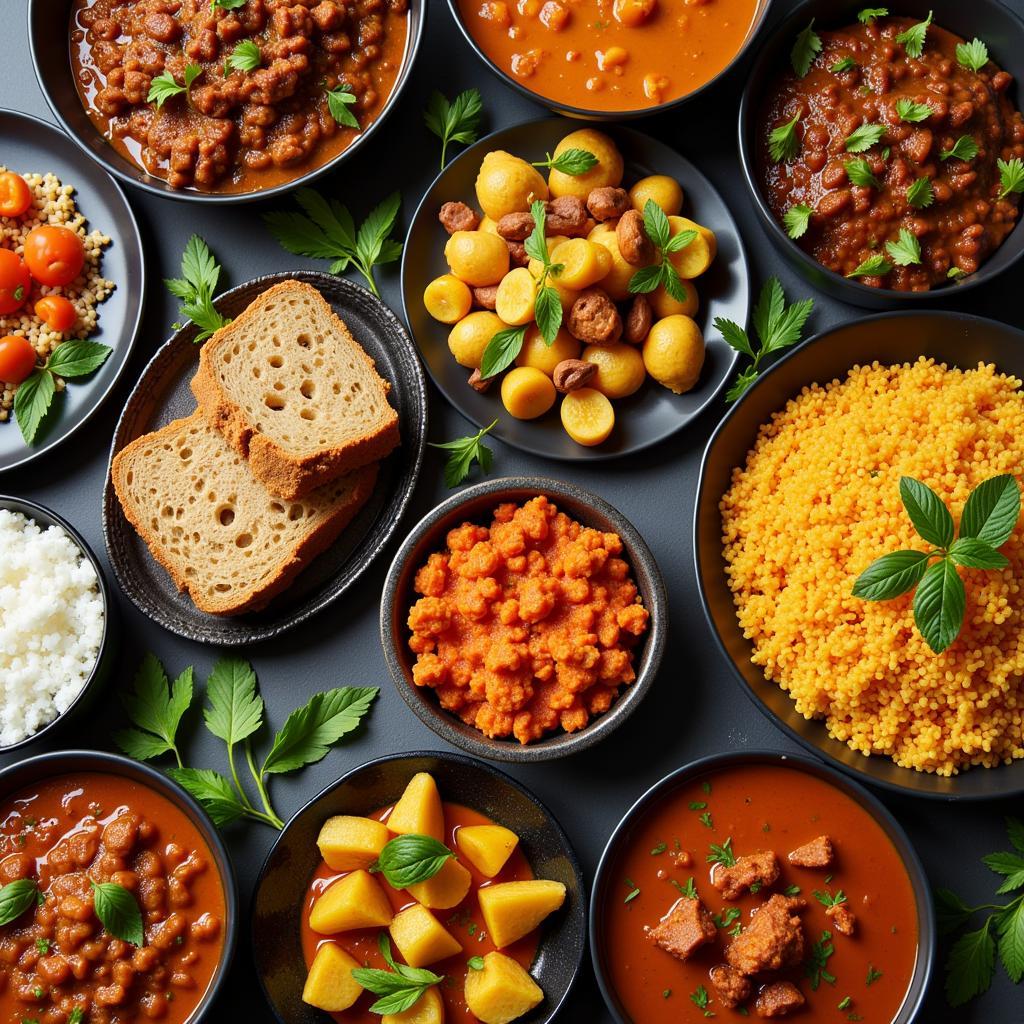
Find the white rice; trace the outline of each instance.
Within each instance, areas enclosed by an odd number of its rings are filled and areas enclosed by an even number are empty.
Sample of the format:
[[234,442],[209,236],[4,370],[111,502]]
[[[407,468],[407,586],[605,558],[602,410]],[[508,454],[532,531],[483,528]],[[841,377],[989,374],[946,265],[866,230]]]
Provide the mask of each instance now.
[[95,570],[76,544],[61,527],[51,526],[44,529],[24,515],[0,509],[0,746],[13,744],[34,734],[66,710],[81,691],[97,660],[104,623],[103,605]]

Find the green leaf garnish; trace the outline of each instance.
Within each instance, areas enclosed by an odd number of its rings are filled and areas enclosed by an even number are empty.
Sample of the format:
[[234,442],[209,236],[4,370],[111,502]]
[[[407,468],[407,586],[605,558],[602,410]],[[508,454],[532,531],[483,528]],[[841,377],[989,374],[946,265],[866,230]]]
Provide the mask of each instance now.
[[710,1001],[708,992],[702,983],[689,997],[692,1003],[698,1008],[702,1010],[705,1017],[713,1017],[716,1015],[707,1007]]
[[875,253],[864,260],[852,271],[845,276],[849,278],[868,276],[883,276],[892,270],[892,265],[884,255]]
[[832,935],[830,931],[823,930],[820,939],[812,945],[809,958],[804,965],[805,974],[810,980],[810,985],[813,991],[817,991],[822,981],[835,985],[836,977],[827,970],[828,961],[834,953],[834,947],[831,941]]
[[53,350],[46,364],[47,369],[60,377],[72,379],[92,373],[104,363],[112,351],[110,347],[96,342],[69,340],[58,345]]
[[896,42],[904,44],[906,53],[913,58],[921,58],[923,51],[928,29],[933,19],[933,12],[929,11],[927,18],[922,22],[916,23],[895,37]]
[[814,18],[809,25],[799,33],[792,47],[790,56],[792,66],[798,77],[802,78],[807,74],[816,55],[822,51],[822,43],[820,38],[814,31]]
[[493,335],[485,348],[481,362],[480,372],[483,379],[489,379],[500,373],[513,363],[520,353],[525,337],[526,325],[505,328]]
[[921,263],[921,252],[919,240],[907,228],[900,228],[898,240],[887,242],[885,248],[893,262],[900,266],[907,266]]
[[432,93],[424,114],[424,121],[429,130],[442,141],[441,168],[445,167],[447,147],[452,142],[471,144],[477,140],[479,124],[482,112],[482,101],[479,91],[474,88],[462,92],[451,102],[441,93],[436,90]]
[[385,961],[391,967],[390,971],[372,968],[354,968],[351,975],[363,988],[381,997],[369,1007],[371,1012],[379,1014],[399,1014],[412,1007],[429,988],[442,982],[445,978],[427,970],[396,963],[391,955],[390,940],[386,932],[381,932],[378,938],[378,943]]
[[934,201],[934,193],[931,181],[927,176],[916,179],[908,188],[906,195],[907,201],[910,206],[921,209],[930,206]]
[[928,566],[931,557],[928,553],[909,550],[902,550],[882,556],[871,563],[857,579],[853,589],[853,596],[875,601],[889,600],[909,591],[921,580]]
[[993,917],[988,917],[981,929],[963,934],[951,949],[947,960],[945,990],[950,1005],[954,1007],[961,1005],[981,994],[989,988],[995,968],[996,944],[990,932]]
[[847,898],[841,889],[834,894],[820,890],[814,890],[813,895],[824,907],[829,908],[840,905],[847,902]]
[[491,431],[498,421],[496,418],[490,425],[480,430],[477,434],[442,443],[429,443],[431,447],[449,451],[444,470],[446,487],[454,488],[464,481],[468,475],[474,461],[478,463],[484,476],[490,471],[493,459],[493,451],[482,443],[484,436]]
[[973,538],[960,536],[951,546],[949,550],[950,557],[957,565],[967,568],[991,570],[1003,569],[1009,566],[1009,560],[992,546],[986,542]]
[[722,844],[710,844],[710,852],[706,857],[706,862],[713,864],[720,864],[725,867],[730,867],[735,865],[736,859],[731,846],[731,837],[727,837]]
[[858,66],[857,61],[848,55],[832,64],[829,70],[833,73],[838,74],[854,69]]
[[952,158],[958,159],[965,162],[969,162],[976,158],[979,152],[979,146],[971,135],[963,135],[958,138],[951,149],[940,151],[940,159],[945,160]]
[[36,904],[39,891],[37,882],[33,879],[23,878],[9,882],[0,887],[0,927],[13,922],[31,906]]
[[954,266],[949,268],[946,275],[948,279],[952,279],[954,280],[966,274],[961,268]]
[[226,11],[230,11],[238,9],[245,5],[246,0],[211,0],[211,12],[218,7]]
[[170,71],[166,70],[152,79],[147,96],[147,102],[155,103],[158,109],[161,109],[166,100],[176,95],[187,94],[194,81],[202,72],[202,67],[197,64],[188,64],[184,72],[184,85],[179,84],[174,78]]
[[904,97],[897,100],[895,107],[897,114],[902,122],[919,123],[928,119],[934,112],[932,107],[926,103],[918,103],[908,98]]
[[472,970],[481,970],[484,968],[485,964],[484,958],[480,956],[473,956],[467,962],[467,967]]
[[136,727],[115,732],[114,739],[125,753],[139,760],[148,760],[169,752],[173,753],[178,766],[182,767],[182,760],[176,744],[176,734],[182,718],[193,699],[193,668],[187,667],[171,685],[162,666],[152,653],[147,653],[137,671],[132,689],[122,696],[124,708]]
[[552,169],[571,176],[581,176],[597,165],[599,159],[592,153],[582,148],[568,148],[553,159],[550,153],[546,154],[545,160],[532,162],[532,166],[540,168]]
[[962,66],[978,73],[988,62],[989,58],[986,44],[976,37],[969,42],[957,44],[955,50],[957,62]]
[[883,7],[878,7],[874,8],[865,8],[858,12],[857,19],[863,24],[868,25],[873,23],[877,18],[886,17],[889,13],[888,9]]
[[999,548],[1008,541],[1019,520],[1021,508],[1021,492],[1016,480],[1011,474],[1003,474],[988,479],[977,486],[968,497],[962,513],[959,533],[960,537],[976,538],[995,548]]
[[883,972],[876,969],[873,965],[869,964],[866,977],[866,986],[869,987],[876,981],[883,976]]
[[411,833],[397,836],[385,844],[376,862],[370,868],[371,872],[383,874],[389,885],[396,889],[403,889],[427,880],[438,873],[448,859],[455,858],[453,852],[439,841],[429,836]]
[[845,151],[856,153],[864,152],[879,143],[886,130],[884,125],[864,123],[852,131],[845,141]]
[[800,119],[799,113],[790,121],[771,130],[768,140],[769,153],[773,162],[790,162],[799,154],[800,142],[796,134],[796,126]]
[[686,289],[669,257],[673,253],[677,252],[690,245],[697,238],[697,232],[691,229],[683,230],[672,236],[669,221],[663,210],[652,200],[648,199],[643,210],[644,230],[656,249],[655,263],[634,272],[627,287],[632,294],[644,294],[654,291],[658,286],[663,286],[668,295],[680,302],[685,302],[687,295]]
[[246,39],[239,43],[225,61],[224,73],[225,77],[232,71],[250,72],[260,67],[262,58],[259,46],[253,39]]
[[[248,814],[248,809],[239,797],[226,778],[213,770],[187,767],[167,769],[168,776],[184,788],[203,808],[217,827],[221,828],[231,824]],[[277,827],[276,823],[267,822]]]
[[217,330],[231,322],[229,318],[223,317],[213,305],[213,295],[219,280],[221,269],[205,242],[200,236],[192,234],[184,249],[180,265],[181,279],[165,279],[165,285],[171,293],[181,300],[179,315],[182,319],[191,320],[199,329],[193,339],[194,343],[201,344]]
[[802,204],[792,206],[783,216],[783,221],[788,237],[795,240],[803,236],[808,229],[813,210],[809,206]]
[[1009,160],[997,159],[997,167],[999,172],[1001,188],[998,198],[1002,199],[1011,194],[1018,194],[1024,192],[1024,161],[1018,157]]
[[335,122],[342,126],[358,130],[361,126],[350,108],[356,103],[357,98],[349,85],[345,83],[334,88],[326,90],[329,111]]
[[847,175],[852,184],[862,187],[871,187],[881,189],[881,181],[874,175],[870,163],[864,157],[857,157],[849,160],[846,164]]
[[94,910],[105,930],[111,935],[123,941],[139,947],[144,945],[144,935],[141,911],[134,895],[127,889],[113,882],[97,883],[89,880],[93,895]]

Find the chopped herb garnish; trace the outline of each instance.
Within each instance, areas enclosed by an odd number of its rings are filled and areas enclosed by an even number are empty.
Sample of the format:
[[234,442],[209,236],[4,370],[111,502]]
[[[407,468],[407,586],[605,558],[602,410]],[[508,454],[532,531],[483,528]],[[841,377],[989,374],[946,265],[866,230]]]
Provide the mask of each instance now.
[[790,56],[792,66],[798,77],[804,77],[808,72],[816,56],[822,49],[822,43],[820,38],[814,30],[814,19],[812,19],[808,26],[799,33],[792,47]]
[[756,895],[761,889],[763,884],[760,880],[756,880],[749,886],[749,890],[751,893]]
[[872,187],[877,189],[881,188],[881,182],[874,174],[868,160],[862,157],[855,157],[845,164],[848,177],[852,184],[862,187]]
[[154,103],[160,110],[167,99],[180,94],[187,94],[196,78],[202,73],[202,67],[197,64],[188,64],[184,71],[184,84],[180,85],[175,79],[170,71],[166,70],[152,79],[147,96],[147,102]]
[[857,16],[858,20],[863,24],[868,25],[872,24],[877,18],[888,16],[889,12],[887,8],[883,7],[861,9]]
[[707,803],[702,801],[691,801],[689,804],[689,809],[693,811],[700,810],[707,808]]
[[704,781],[701,785],[702,790],[705,795],[710,795],[712,791],[712,787],[710,782]]
[[684,887],[674,879],[670,880],[672,885],[684,896],[691,899],[697,898],[697,891],[695,886],[693,877],[691,876]]
[[246,39],[238,44],[226,59],[224,69],[224,76],[227,77],[231,71],[237,70],[243,72],[249,72],[259,67],[261,63],[261,52],[258,44],[253,39]]
[[556,170],[570,176],[581,176],[597,165],[598,159],[594,154],[587,150],[579,148],[569,148],[553,158],[551,154],[547,152],[545,160],[532,162],[534,167]]
[[49,951],[51,943],[49,939],[44,938],[40,938],[35,940],[35,948],[40,954],[45,956]]
[[784,895],[791,897],[799,895],[802,892],[801,887],[795,884],[789,884],[783,891]]
[[863,123],[851,132],[844,143],[846,151],[856,153],[865,152],[879,143],[886,130],[884,125],[879,124]]
[[1008,161],[1001,159],[997,160],[997,167],[999,171],[1001,188],[998,198],[1002,199],[1011,194],[1018,194],[1024,192],[1024,162],[1018,156]]
[[912,25],[907,29],[896,36],[894,41],[904,44],[906,53],[913,58],[920,58],[923,52],[928,29],[933,19],[933,12],[929,11],[926,20]]
[[832,933],[827,930],[823,930],[820,939],[813,944],[810,955],[804,966],[805,974],[810,980],[810,984],[813,991],[817,991],[822,981],[835,985],[836,977],[827,970],[828,959],[834,954],[834,947],[831,941]]
[[813,894],[818,901],[824,906],[828,908],[847,902],[847,898],[842,890],[838,890],[834,895],[826,891],[818,890],[814,890]]
[[955,50],[956,58],[959,64],[975,72],[979,72],[988,62],[989,57],[986,44],[976,37],[969,42],[957,44]]
[[703,825],[708,828],[713,828],[713,824],[711,812],[706,811],[700,815],[699,819],[702,824]]
[[326,90],[329,111],[335,122],[342,126],[359,130],[360,126],[350,107],[356,103],[357,98],[349,85],[345,83],[334,88]]
[[713,916],[714,923],[719,929],[723,929],[727,928],[741,916],[741,910],[737,907],[728,907],[720,913]]
[[446,486],[453,488],[462,483],[467,477],[475,461],[480,467],[481,471],[485,476],[489,471],[493,461],[493,451],[483,443],[483,439],[496,425],[499,420],[495,419],[491,424],[472,435],[441,443],[430,443],[429,447],[434,447],[448,452],[444,473]]
[[661,842],[652,848],[650,852],[651,856],[657,856],[663,854],[667,849],[667,843]]
[[808,229],[813,212],[812,208],[804,204],[797,204],[789,208],[783,216],[783,221],[788,237],[794,240],[798,239],[804,235]]
[[710,848],[711,852],[706,856],[706,862],[714,864],[720,864],[725,867],[730,867],[735,865],[736,859],[731,846],[731,837],[727,837],[722,844],[710,844]]
[[897,114],[902,122],[919,123],[928,119],[933,113],[933,109],[928,103],[918,103],[906,97],[897,100],[895,107]]
[[887,242],[885,248],[894,263],[900,266],[906,266],[921,263],[921,252],[919,240],[907,228],[900,228],[898,240]]
[[705,1017],[713,1017],[715,1014],[708,1009],[709,997],[707,990],[703,985],[699,985],[695,992],[690,994],[690,999],[697,1007],[703,1011]]
[[800,141],[796,133],[796,126],[800,119],[799,113],[790,121],[771,130],[768,140],[769,155],[775,163],[792,161],[800,151]]
[[483,957],[477,956],[473,956],[467,962],[467,967],[472,970],[481,970],[484,968],[485,964]]
[[837,1008],[842,1011],[844,1011],[850,1007],[852,1000],[850,996],[846,996],[837,1004]]
[[627,894],[623,901],[624,904],[628,904],[633,900],[640,895],[640,888],[634,888]]
[[931,205],[934,201],[934,193],[930,178],[925,176],[917,179],[908,187],[906,195],[908,204],[915,208],[922,209]]
[[965,273],[961,268],[954,266],[947,271],[947,278],[952,279],[956,279],[964,275]]
[[432,93],[424,114],[424,121],[429,130],[442,141],[441,168],[445,167],[447,147],[452,142],[470,144],[476,141],[482,110],[482,102],[480,92],[474,88],[462,92],[451,102],[437,90]]
[[835,62],[829,69],[832,73],[839,74],[856,68],[859,64],[851,57],[847,56]]
[[876,969],[869,963],[866,978],[866,986],[870,987],[873,983],[883,976],[883,972]]
[[945,160],[953,158],[961,160],[965,162],[969,162],[976,158],[980,150],[978,144],[971,135],[963,135],[958,138],[951,149],[940,151],[940,159]]
[[668,999],[672,993],[672,989],[664,989],[661,996],[665,999]]
[[882,255],[876,253],[862,261],[853,271],[845,276],[852,278],[866,276],[883,276],[892,270],[892,264]]

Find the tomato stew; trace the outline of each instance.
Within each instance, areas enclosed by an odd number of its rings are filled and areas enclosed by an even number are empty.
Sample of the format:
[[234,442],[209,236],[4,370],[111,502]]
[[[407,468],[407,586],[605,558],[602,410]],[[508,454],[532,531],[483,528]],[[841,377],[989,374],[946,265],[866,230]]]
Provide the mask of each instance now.
[[[22,879],[36,879],[40,896],[20,917],[0,929],[0,1024],[22,1024],[26,1019],[45,1024],[64,1024],[75,1017],[87,1024],[121,1024],[152,1019],[169,1024],[182,1024],[189,1019],[206,992],[217,969],[223,948],[226,901],[213,856],[197,829],[182,810],[150,788],[120,776],[86,772],[42,781],[4,800],[0,814],[0,884]],[[145,944],[138,948],[106,932],[95,914],[92,883],[114,882],[133,894],[142,912]]]

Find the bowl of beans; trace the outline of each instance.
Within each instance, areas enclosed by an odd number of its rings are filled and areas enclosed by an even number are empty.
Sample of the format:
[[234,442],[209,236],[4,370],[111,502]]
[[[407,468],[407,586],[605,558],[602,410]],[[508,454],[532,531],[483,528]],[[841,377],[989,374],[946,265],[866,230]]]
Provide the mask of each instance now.
[[1019,83],[1024,72],[1024,21],[996,0],[966,5],[951,0],[909,1],[893,8],[866,8],[859,3],[806,0],[776,28],[759,54],[741,100],[739,123],[741,157],[749,192],[765,229],[781,251],[814,286],[836,298],[875,308],[953,297],[994,278],[1024,255],[1024,130]]

